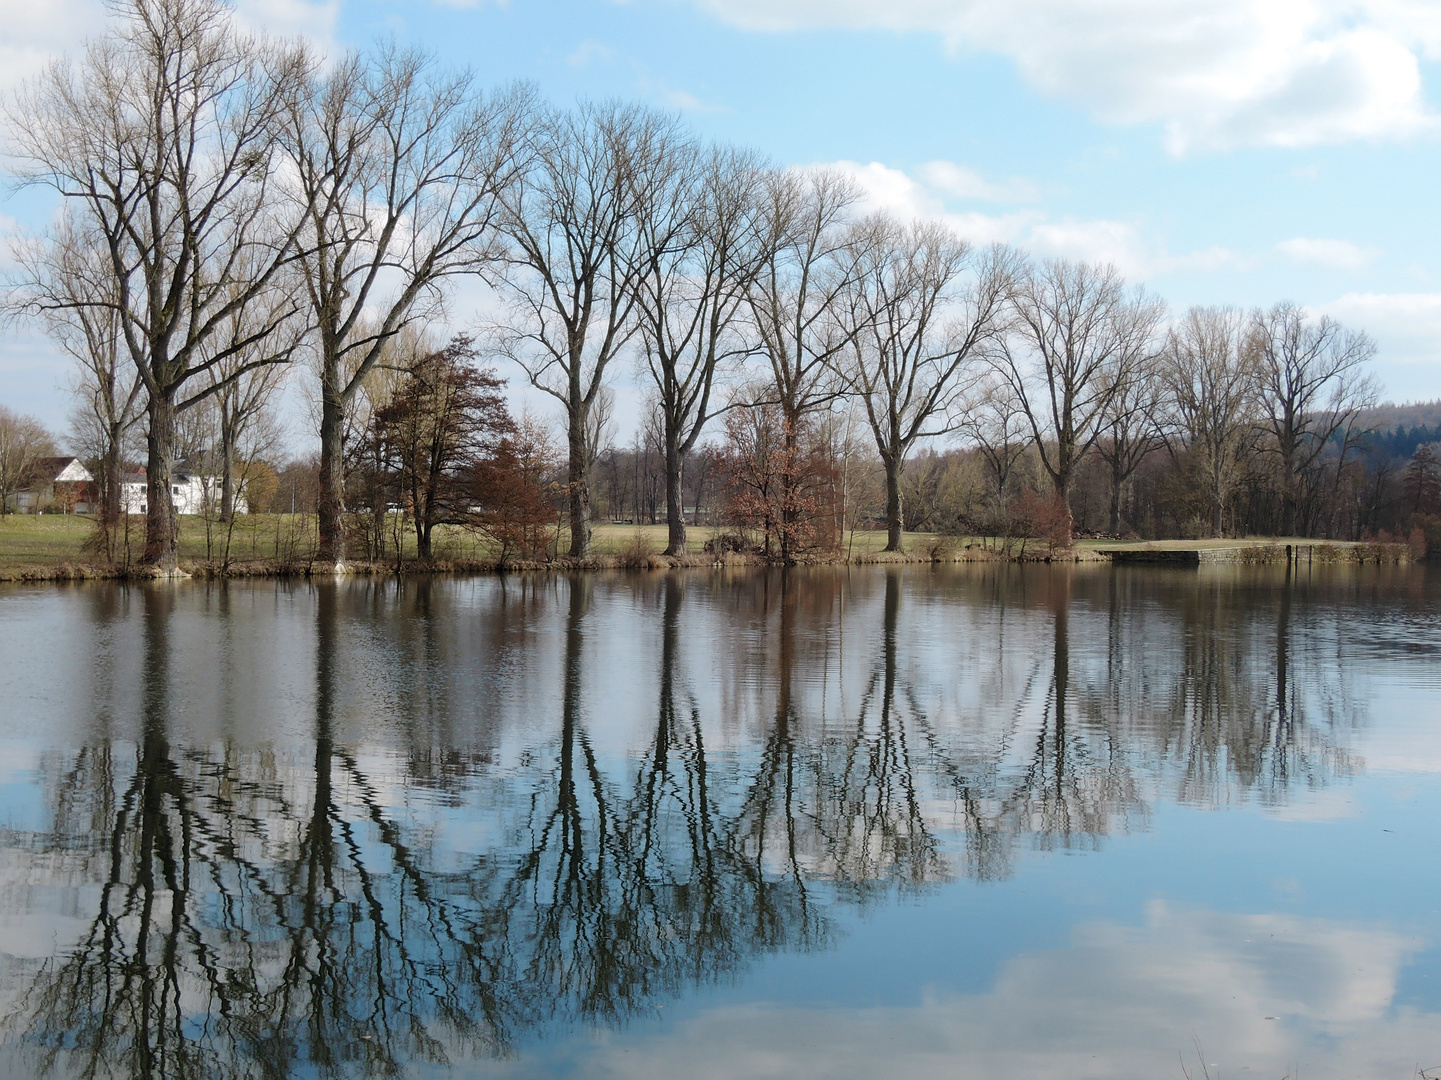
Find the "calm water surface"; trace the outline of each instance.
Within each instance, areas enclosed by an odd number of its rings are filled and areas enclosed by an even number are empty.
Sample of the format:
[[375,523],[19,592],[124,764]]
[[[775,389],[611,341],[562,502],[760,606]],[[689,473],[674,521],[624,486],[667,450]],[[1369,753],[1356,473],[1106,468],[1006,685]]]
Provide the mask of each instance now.
[[591,577],[12,588],[0,592],[0,1076],[411,1077],[1178,1078],[1202,1057],[1211,1077],[1407,1077],[1441,1063],[1441,579],[1419,570],[1282,574],[1263,572],[958,568]]

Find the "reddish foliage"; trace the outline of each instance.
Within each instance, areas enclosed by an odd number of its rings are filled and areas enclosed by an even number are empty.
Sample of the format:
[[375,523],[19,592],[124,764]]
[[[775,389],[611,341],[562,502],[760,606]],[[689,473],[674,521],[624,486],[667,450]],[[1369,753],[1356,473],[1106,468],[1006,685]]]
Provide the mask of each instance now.
[[1070,549],[1073,541],[1073,519],[1065,500],[1055,491],[1044,493],[1026,490],[1010,506],[1011,532],[1015,536],[1044,540],[1052,551]]
[[557,538],[559,527],[557,504],[565,492],[555,478],[559,463],[557,453],[543,425],[532,418],[523,418],[491,457],[476,462],[471,473],[469,489],[473,500],[469,522],[491,537],[501,546],[501,561],[514,553],[527,558],[542,558]]
[[765,556],[789,561],[802,551],[836,543],[833,509],[836,496],[836,468],[806,425],[788,420],[777,406],[765,405],[731,412],[726,419],[726,444],[719,461],[726,517],[733,526],[760,533]]
[[438,524],[464,525],[484,532],[499,543],[501,560],[516,554],[530,558],[542,557],[555,538],[558,526],[555,504],[561,488],[555,483],[556,453],[542,426],[533,420],[514,421],[507,408],[501,381],[492,370],[478,366],[470,338],[457,337],[445,349],[416,358],[391,401],[376,411],[365,452],[378,466],[375,470],[380,500],[392,496],[413,519],[421,558],[431,557],[431,530]]
[[494,459],[514,428],[503,393],[503,381],[491,370],[478,367],[470,338],[456,337],[445,349],[415,358],[392,400],[375,414],[372,437],[377,449],[376,458],[390,471],[402,503],[414,523],[419,556],[429,559],[432,531],[437,524],[465,522],[473,499],[466,480],[477,462]]

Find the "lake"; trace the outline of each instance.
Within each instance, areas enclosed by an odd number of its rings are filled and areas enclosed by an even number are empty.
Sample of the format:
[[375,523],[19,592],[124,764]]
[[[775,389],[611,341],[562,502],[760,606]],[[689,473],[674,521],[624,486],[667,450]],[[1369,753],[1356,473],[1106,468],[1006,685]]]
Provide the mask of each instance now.
[[1441,1061],[1441,575],[1419,567],[1320,570],[958,566],[417,579],[5,587],[0,598],[0,1076],[238,1077],[1153,1078],[1411,1077]]

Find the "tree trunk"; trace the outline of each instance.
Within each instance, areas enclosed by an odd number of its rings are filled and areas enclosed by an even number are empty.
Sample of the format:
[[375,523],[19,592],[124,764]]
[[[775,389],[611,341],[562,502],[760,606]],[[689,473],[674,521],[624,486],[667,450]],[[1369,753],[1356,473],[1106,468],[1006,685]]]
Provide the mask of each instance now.
[[234,512],[233,460],[234,429],[233,424],[222,419],[221,428],[221,471],[220,512],[219,517],[222,522],[229,522]]
[[683,457],[678,446],[679,433],[671,429],[672,425],[667,424],[665,455],[666,479],[666,498],[668,525],[668,544],[664,554],[671,556],[680,556],[686,553],[687,533],[683,510],[682,482],[683,478]]
[[901,458],[897,455],[888,455],[884,460],[886,479],[887,543],[884,552],[903,552],[903,523],[902,498],[900,488]]
[[384,491],[382,490],[374,496],[371,509],[372,523],[371,529],[372,549],[368,554],[370,558],[379,561],[385,558],[384,543],[386,504]]
[[107,431],[107,440],[104,452],[99,464],[100,476],[100,498],[101,502],[99,515],[105,558],[113,561],[115,553],[115,530],[120,520],[122,507],[121,492],[121,436],[117,425],[111,424]]
[[345,556],[343,431],[345,408],[338,388],[331,384],[322,387],[320,434],[320,462],[317,506],[319,541],[318,558],[324,562],[341,563]]
[[112,425],[103,457],[100,462],[102,510],[106,520],[112,524],[119,519],[122,506],[121,451],[121,435],[114,429],[117,425]]
[[1289,440],[1284,440],[1281,446],[1283,465],[1283,534],[1288,537],[1296,535],[1299,498],[1297,494],[1298,483],[1294,464],[1296,449]]
[[1121,512],[1121,497],[1124,480],[1121,475],[1120,460],[1118,455],[1117,464],[1113,465],[1109,513],[1109,533],[1113,536],[1119,536],[1120,532]]
[[[780,474],[780,495],[781,503],[777,530],[782,561],[788,564],[793,561],[794,540],[793,535],[799,519],[797,492],[799,478],[795,472],[798,460],[799,446],[799,418],[786,414],[783,420],[783,450]],[[767,544],[767,557],[770,552]]]
[[147,405],[149,428],[147,440],[147,499],[146,534],[142,563],[166,573],[178,568],[178,527],[171,484],[176,420],[173,399],[165,394],[152,394]]
[[1073,473],[1068,468],[1056,484],[1056,494],[1064,511],[1067,527],[1066,531],[1068,543],[1073,542],[1075,535],[1074,519],[1070,505],[1070,491],[1073,479]]
[[[568,468],[570,539],[569,555],[581,559],[589,554],[591,545],[591,496],[589,484],[589,472],[588,451],[584,416],[573,412],[568,431]],[[640,515],[637,506],[637,521]]]

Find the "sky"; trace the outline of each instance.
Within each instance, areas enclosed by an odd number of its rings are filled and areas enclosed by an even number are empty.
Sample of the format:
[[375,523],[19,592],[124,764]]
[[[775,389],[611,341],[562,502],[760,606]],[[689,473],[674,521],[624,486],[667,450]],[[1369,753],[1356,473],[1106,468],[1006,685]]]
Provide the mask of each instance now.
[[[1113,262],[1129,279],[1166,298],[1174,315],[1193,303],[1265,306],[1289,299],[1369,333],[1380,346],[1375,369],[1385,397],[1399,402],[1441,398],[1441,264],[1435,179],[1441,159],[1441,5],[1427,0],[729,0],[239,0],[240,19],[278,34],[304,35],[332,54],[388,37],[424,48],[496,85],[525,79],[553,102],[620,97],[679,112],[703,137],[757,148],[780,166],[835,165],[855,173],[874,208],[946,220],[969,240],[1011,242],[1037,255]],[[104,20],[95,0],[0,0],[0,90],[7,92],[53,54],[77,48]],[[69,366],[35,329],[0,325],[0,402],[62,430],[69,406]],[[11,234],[43,225],[54,205],[43,193],[21,190],[0,201],[0,229]],[[469,291],[458,294],[450,315],[460,330],[480,317]],[[622,430],[635,418],[623,407]]]

